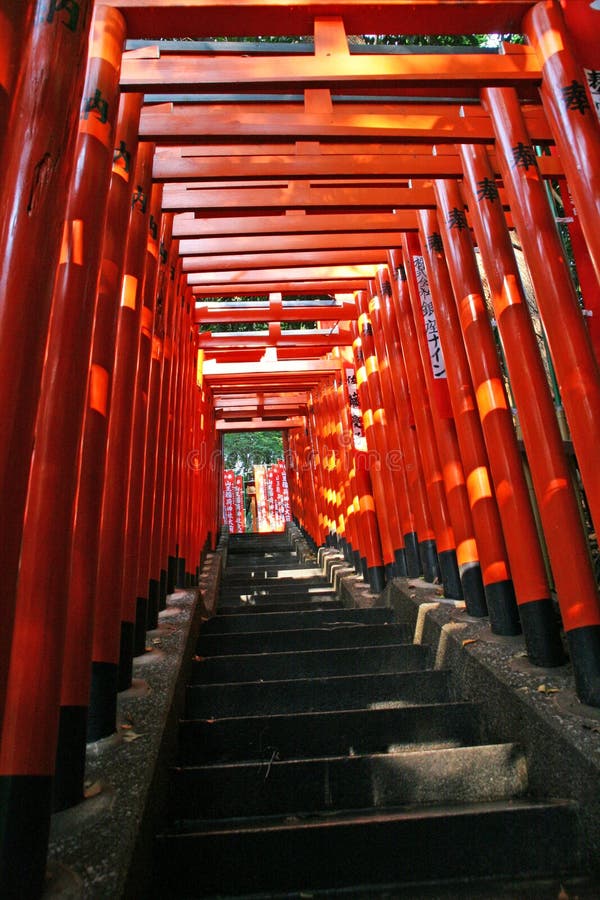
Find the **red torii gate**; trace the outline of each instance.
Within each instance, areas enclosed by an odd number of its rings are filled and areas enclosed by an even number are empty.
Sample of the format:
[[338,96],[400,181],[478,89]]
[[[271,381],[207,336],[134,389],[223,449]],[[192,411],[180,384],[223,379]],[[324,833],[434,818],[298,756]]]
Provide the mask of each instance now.
[[[194,294],[180,260],[201,254],[177,240],[211,234],[210,218],[171,217],[168,211],[214,203],[215,224],[242,199],[255,216],[230,215],[234,236],[266,233],[251,219],[268,209],[283,208],[281,234],[309,235],[390,231],[390,272],[337,268],[330,247],[312,246],[323,267],[263,270],[263,282],[240,270],[246,293],[366,290],[354,352],[369,441],[378,452],[388,449],[384,418],[407,454],[413,453],[405,375],[415,380],[410,393],[431,412],[416,426],[427,479],[444,458],[467,462],[450,425],[442,438],[430,431],[435,415],[452,422],[416,346],[417,332],[405,330],[419,309],[414,272],[415,257],[424,259],[436,311],[459,309],[458,329],[441,336],[450,348],[466,347],[464,377],[474,379],[481,423],[498,418],[504,402],[489,358],[483,368],[469,336],[483,329],[477,284],[464,275],[471,253],[462,204],[465,200],[487,273],[519,410],[582,700],[599,704],[600,616],[561,443],[533,346],[519,367],[524,305],[494,180],[498,174],[532,273],[592,514],[600,519],[600,483],[595,458],[600,420],[598,370],[556,236],[541,177],[558,174],[557,161],[534,161],[531,143],[556,144],[597,280],[600,271],[599,134],[581,64],[597,67],[576,16],[598,15],[584,4],[566,6],[566,26],[558,2],[435,0],[281,4],[239,0],[218,6],[204,0],[114,0],[97,8],[87,72],[85,64],[92,3],[32,0],[9,10],[0,114],[2,149],[0,327],[3,524],[0,536],[6,622],[0,649],[0,693],[5,701],[0,774],[10,799],[1,859],[9,878],[29,872],[21,896],[35,896],[42,881],[58,725],[71,733],[80,759],[85,740],[85,686],[93,659],[95,728],[112,728],[121,647],[121,679],[131,663],[131,621],[155,614],[169,576],[194,575],[204,541],[214,539],[218,510],[203,499],[215,496],[219,473],[185,468],[186,453],[216,443],[214,394],[309,392],[307,425],[324,465],[305,495],[314,497],[303,524],[320,540],[339,531],[351,550],[365,550],[371,569],[403,561],[401,540],[421,527],[422,544],[452,562],[451,532],[460,526],[469,544],[468,504],[429,490],[427,507],[422,484],[394,484],[399,513],[385,516],[378,483],[379,511],[353,508],[343,489],[334,503],[339,457],[347,463],[345,484],[363,498],[372,490],[352,458],[326,444],[338,421],[351,428],[341,364],[304,358],[270,368],[253,363],[211,373],[211,362],[197,384]],[[108,433],[121,440],[126,458],[109,462],[107,482],[124,485],[129,565],[110,610],[96,606],[94,648],[73,636],[67,628],[76,611],[91,626],[94,588],[84,598],[72,570],[78,528],[87,527],[89,559],[96,560],[104,460]],[[220,34],[235,26],[242,34],[311,34],[316,22],[315,56],[186,60],[140,50],[121,60],[123,38]],[[395,32],[526,31],[532,45],[501,55],[440,56],[349,55],[339,17],[348,33]],[[141,106],[140,91],[280,92],[297,86],[305,98],[298,103],[202,105]],[[307,150],[258,174],[260,153],[234,163],[231,183],[220,171],[185,155],[184,144],[208,157],[212,147],[261,141]],[[532,657],[553,654],[552,636],[545,626],[546,584],[540,596],[528,596],[519,606]],[[315,144],[383,142],[371,173],[344,154],[340,172],[327,171],[323,151],[313,154]],[[417,144],[464,144],[448,170],[444,154],[385,169],[384,150]],[[480,97],[484,110],[427,109],[433,98]],[[111,384],[134,397],[132,430],[125,410],[110,402]],[[146,465],[146,483],[133,489],[135,467],[149,445],[161,448]],[[100,474],[95,496],[81,494],[84,462]],[[237,182],[289,177],[294,187],[243,187]],[[203,189],[158,191],[156,182],[170,183],[169,163],[174,182],[203,183]],[[502,569],[501,525],[495,524],[499,542],[487,548],[492,564]],[[77,766],[64,803],[81,796],[81,772]],[[154,152],[148,141],[179,145],[179,157]],[[386,323],[384,343],[369,339],[378,315]],[[336,102],[337,94],[371,94],[372,102]],[[540,84],[544,108],[518,105],[518,96],[531,103]],[[203,290],[239,293],[229,285],[214,279]],[[114,517],[115,547],[124,548],[125,532]],[[597,284],[592,274],[586,300],[593,313]],[[511,578],[496,575],[484,583],[506,589]],[[113,360],[107,350],[111,332],[122,352]],[[406,178],[425,180],[409,190],[391,181]],[[318,184],[330,178],[365,180],[362,184]],[[117,81],[121,72],[125,94],[117,114]],[[466,196],[450,200],[462,174]],[[471,555],[458,562],[471,573],[478,559]],[[35,673],[30,661],[44,656],[44,673]],[[104,173],[97,183],[90,175],[93,159]],[[289,432],[300,452],[303,428]],[[419,107],[405,108],[405,96],[419,97]],[[476,145],[495,146],[493,162]],[[525,394],[533,388],[538,404],[531,410]],[[270,254],[300,251],[282,244]],[[402,376],[403,354],[413,367]],[[379,164],[385,187],[374,179]],[[366,544],[355,526],[359,514]],[[138,133],[144,141],[135,162]]]

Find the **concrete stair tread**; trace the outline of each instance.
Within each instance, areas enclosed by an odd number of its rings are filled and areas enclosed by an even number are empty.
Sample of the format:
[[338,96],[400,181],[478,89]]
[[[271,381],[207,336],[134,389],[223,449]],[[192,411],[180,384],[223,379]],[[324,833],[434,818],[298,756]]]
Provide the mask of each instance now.
[[332,594],[329,600],[326,595],[317,596],[312,600],[295,600],[266,602],[260,603],[251,601],[234,604],[219,604],[216,609],[216,616],[246,614],[262,615],[266,613],[310,610],[343,609],[343,604]]
[[287,714],[180,720],[180,759],[183,764],[232,761],[269,760],[276,749],[281,759],[312,758],[319,755],[386,752],[392,749],[401,750],[462,746],[482,743],[479,721],[480,707],[476,704],[460,701],[448,703],[427,703],[390,709],[316,711]]
[[366,624],[358,622],[350,624],[325,624],[317,628],[284,629],[265,632],[238,632],[230,634],[200,634],[197,644],[197,653],[202,656],[223,655],[227,653],[251,653],[273,651],[312,649],[347,646],[356,646],[412,639],[412,627],[406,623]]
[[233,681],[238,683],[277,680],[280,673],[284,673],[287,680],[340,675],[383,673],[414,671],[424,669],[430,660],[430,648],[426,645],[403,642],[380,645],[266,653],[236,654],[195,658],[192,664],[191,684],[226,683]]
[[333,710],[383,708],[399,708],[404,706],[421,705],[425,702],[442,702],[449,699],[449,671],[428,669],[401,673],[362,674],[298,679],[198,685],[188,686],[186,694],[186,708],[193,715],[217,718],[233,716],[238,708],[249,713],[277,714],[317,710]]
[[386,624],[394,621],[394,612],[392,608],[380,606],[362,609],[358,608],[327,609],[323,610],[313,609],[298,611],[265,611],[259,615],[242,612],[222,616],[218,614],[203,624],[200,634],[249,633],[256,631],[285,631],[321,627],[330,627],[360,624]]
[[431,805],[508,799],[524,795],[527,789],[527,767],[522,750],[512,743],[431,750],[391,751],[387,753],[319,757],[301,760],[272,760],[249,763],[230,763],[175,768],[171,772],[171,802],[174,818],[223,821],[299,811],[299,815],[345,809],[378,808],[418,803]]

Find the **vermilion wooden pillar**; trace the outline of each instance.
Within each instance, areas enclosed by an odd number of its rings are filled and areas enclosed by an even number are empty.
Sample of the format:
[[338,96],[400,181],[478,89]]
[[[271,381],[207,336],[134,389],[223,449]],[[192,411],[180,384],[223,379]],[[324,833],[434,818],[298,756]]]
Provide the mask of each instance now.
[[161,350],[161,360],[159,414],[155,448],[156,462],[155,483],[151,517],[152,525],[150,544],[150,557],[148,590],[149,628],[155,628],[158,621],[158,613],[161,606],[161,579],[166,589],[166,574],[161,578],[162,560],[161,554],[162,542],[162,529],[166,474],[166,442],[169,420],[169,402],[172,362],[173,330],[175,326],[178,301],[176,290],[177,282],[175,274],[179,245],[178,241],[172,241],[170,248],[163,248],[163,252],[167,252],[167,266],[164,289],[167,293],[166,314],[164,318],[164,331]]
[[[143,490],[141,510],[141,526],[137,586],[138,605],[146,609],[146,622],[149,629],[156,628],[158,611],[158,595],[155,591],[151,598],[150,587],[150,571],[151,541],[156,495],[156,474],[158,447],[158,432],[161,408],[161,381],[167,318],[172,308],[174,283],[168,278],[168,258],[171,247],[172,215],[166,214],[162,217],[158,253],[158,270],[156,292],[156,307],[152,337],[148,397],[148,416],[146,426],[143,477]],[[136,655],[144,651],[139,642],[140,634],[136,632]]]
[[[446,497],[456,545],[456,562],[467,610],[471,616],[482,617],[488,614],[479,558],[465,478],[451,405],[444,359],[440,344],[438,331],[427,274],[423,267],[425,263],[417,235],[405,235],[403,242],[410,300],[412,304],[416,334],[425,380],[429,394],[436,442],[442,468]],[[417,266],[420,274],[417,281]]]
[[493,189],[495,182],[487,154],[483,146],[465,145],[460,150],[465,170],[465,183],[473,225],[490,287],[491,297],[506,358],[551,565],[566,634],[571,645],[571,655],[578,693],[583,703],[595,699],[588,692],[588,669],[594,658],[600,658],[598,645],[591,655],[580,659],[578,639],[569,637],[579,629],[587,629],[587,639],[592,650],[600,621],[598,593],[591,567],[586,539],[550,391],[520,280],[520,276],[499,196]]
[[415,515],[416,541],[405,534],[405,548],[413,546],[413,553],[407,554],[409,561],[412,557],[412,571],[415,577],[423,571],[419,546],[427,547],[435,538],[434,527],[427,497],[422,464],[420,458],[407,374],[393,301],[392,281],[387,267],[381,267],[379,271],[381,330],[390,362],[390,371],[396,407],[398,415],[398,425],[406,462],[406,473],[411,505]]
[[[118,102],[118,84],[125,29],[124,19],[118,11],[100,7],[94,18],[77,145],[75,172],[68,198],[62,250],[54,290],[49,334],[35,434],[35,451],[32,461],[22,541],[17,595],[0,754],[0,772],[10,788],[12,806],[2,844],[2,887],[8,896],[30,896],[41,889],[51,808],[49,790],[54,769],[58,733],[62,667],[67,609],[65,584],[68,580],[79,455],[82,434],[97,285],[112,160],[114,127]],[[34,789],[38,793],[34,816],[29,805]],[[33,660],[45,661],[43,665],[32,665]]]
[[125,247],[123,235],[127,233],[142,95],[124,94],[120,99],[115,135],[112,170],[104,235],[99,286],[97,296],[88,391],[88,403],[85,415],[70,570],[68,582],[68,611],[61,696],[61,715],[53,796],[55,810],[69,807],[82,800],[93,636],[100,523],[105,467],[111,380],[114,363],[115,339]]
[[399,250],[390,250],[388,255],[391,268],[397,274],[392,287],[397,323],[406,367],[406,371],[418,437],[418,443],[436,540],[420,545],[426,581],[434,581],[438,567],[437,554],[447,554],[450,560],[455,550],[455,540],[445,494],[442,469],[437,449],[432,415],[418,347],[418,340],[412,311],[406,272]]
[[[435,184],[438,212],[447,261],[477,403],[509,559],[529,659],[536,665],[553,666],[564,662],[564,653],[554,613],[545,566],[509,404],[504,387],[503,376],[485,302],[469,229],[461,226],[464,220],[464,203],[456,180],[437,180]],[[427,226],[435,227],[431,218]]]
[[147,622],[147,610],[145,605],[138,601],[137,588],[143,483],[146,459],[145,440],[149,398],[148,392],[154,313],[156,299],[162,195],[162,185],[153,184],[150,192],[148,228],[146,239],[145,268],[141,300],[141,319],[138,343],[138,356],[134,390],[133,423],[129,467],[123,586],[123,621],[134,623],[133,644],[121,687],[131,682],[131,663],[134,655],[144,653]]
[[448,383],[471,509],[492,631],[499,634],[517,634],[521,631],[514,591],[500,519],[492,485],[488,459],[477,409],[476,399],[443,250],[434,240],[435,233],[439,234],[436,218],[427,211],[421,211],[419,215],[423,230],[422,248],[426,260],[433,303],[448,376]]
[[[371,305],[375,289],[375,284],[371,281],[369,294],[363,291],[355,293],[357,305],[360,312],[359,323],[363,350],[375,425],[381,432],[383,439],[382,444],[385,454],[381,461],[381,470],[384,482],[387,486],[392,503],[388,502],[394,547],[395,574],[405,576],[407,572],[404,533],[411,526],[404,523],[410,522],[410,511],[406,489],[395,412],[395,407],[389,372],[384,365],[382,370],[376,348],[376,338],[377,326],[372,318]],[[373,312],[378,315],[377,303],[373,303]]]
[[498,158],[514,221],[530,271],[540,313],[544,325],[585,490],[596,529],[600,526],[600,467],[598,463],[598,448],[600,444],[600,373],[569,273],[568,266],[515,92],[507,87],[483,90],[484,101],[491,114],[497,138]]
[[[524,17],[523,28],[535,50],[542,66],[542,79],[541,94],[544,108],[556,142],[597,276],[600,282],[600,229],[598,225],[600,214],[600,123],[586,90],[586,76],[573,50],[559,0],[541,0]],[[600,301],[594,307],[600,315]]]
[[2,515],[0,519],[0,570],[2,574],[3,627],[0,631],[0,712],[3,707],[13,619],[19,556],[35,423],[48,329],[55,272],[59,260],[63,225],[72,170],[85,71],[92,4],[89,0],[80,1],[76,17],[55,9],[45,0],[31,0],[22,4],[26,24],[19,52],[20,71],[14,85],[9,133],[0,162],[0,245],[3,251],[0,272],[0,426],[3,434],[0,443],[0,493],[2,497]]
[[5,140],[9,133],[8,125],[22,51],[26,36],[30,29],[35,6],[35,2],[21,2],[17,3],[12,0],[0,0],[0,30],[2,34],[2,42],[0,46],[0,154],[3,148]]
[[127,623],[121,630],[121,608],[125,529],[124,514],[126,510],[134,384],[141,315],[141,300],[148,219],[148,201],[154,145],[144,144],[139,147],[136,165],[116,336],[115,359],[111,392],[105,477],[100,537],[95,625],[88,739],[94,741],[112,734],[116,726],[116,698],[118,683],[120,646],[126,656],[132,652],[133,623]]

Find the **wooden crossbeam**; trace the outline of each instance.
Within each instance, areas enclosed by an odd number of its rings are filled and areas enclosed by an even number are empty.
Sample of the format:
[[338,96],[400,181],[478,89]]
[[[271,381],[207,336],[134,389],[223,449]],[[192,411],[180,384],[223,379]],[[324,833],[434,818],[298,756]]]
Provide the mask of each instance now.
[[192,212],[175,215],[173,225],[173,236],[178,238],[263,235],[341,234],[347,232],[383,232],[414,231],[418,228],[415,210],[407,211],[403,210],[393,214],[380,212],[304,214],[300,210],[277,215],[257,215],[207,218],[203,217],[195,218]]
[[[366,264],[362,265],[337,265],[310,266],[299,268],[277,268],[249,270],[240,270],[227,272],[217,271],[188,274],[187,278],[190,285],[214,285],[227,284],[233,287],[258,282],[275,285],[302,280],[308,282],[312,280],[317,282],[325,280],[334,280],[352,285],[357,281],[375,277],[377,270],[377,264]],[[270,290],[281,290],[272,286]]]
[[[362,138],[367,140],[404,139],[411,143],[421,143],[494,142],[493,125],[487,116],[462,116],[459,109],[451,106],[445,115],[427,114],[425,109],[404,104],[382,104],[375,107],[368,104],[335,104],[328,112],[306,112],[301,104],[232,104],[177,105],[167,104],[145,107],[142,111],[140,123],[140,138],[160,144],[177,144],[213,140],[273,139],[278,137],[297,140],[304,138],[325,139]],[[531,138],[536,143],[550,143],[553,139],[547,122],[541,108],[532,107],[527,110],[525,116]]]
[[332,52],[326,55],[293,56],[289,55],[257,57],[251,56],[172,54],[161,55],[158,59],[140,59],[137,52],[131,57],[124,55],[120,82],[122,90],[143,93],[199,92],[203,94],[220,93],[233,90],[237,93],[251,93],[265,91],[270,93],[285,92],[298,87],[315,88],[359,89],[364,94],[384,86],[387,92],[406,84],[413,86],[475,83],[477,89],[483,83],[488,86],[500,86],[539,83],[541,79],[540,65],[534,49],[527,46],[517,46],[508,54],[461,53],[437,54],[430,53],[351,55],[347,52]]
[[221,419],[217,419],[216,426],[217,432],[227,432],[277,430],[282,430],[290,428],[305,427],[305,419],[301,416],[291,416],[289,417],[272,420],[270,419],[256,418],[232,421],[228,421]]
[[267,294],[276,289],[285,296],[296,296],[344,292],[350,290],[366,290],[368,286],[368,281],[373,275],[369,275],[347,281],[343,279],[336,278],[308,280],[297,279],[280,283],[275,289],[273,282],[248,282],[244,284],[218,283],[192,286],[193,296],[205,298],[227,296],[258,296]]
[[232,254],[241,253],[252,254],[309,250],[313,251],[330,250],[365,250],[371,248],[386,249],[399,246],[402,232],[373,232],[375,233],[321,234],[239,236],[212,238],[196,238],[179,240],[179,254],[184,257],[208,256],[214,261],[216,257],[226,257]]
[[240,304],[238,308],[227,308],[221,303],[210,304],[204,303],[197,304],[194,313],[194,321],[198,324],[229,324],[245,322],[317,321],[344,321],[356,318],[356,307],[354,302],[346,301],[329,305],[314,305],[308,304],[298,307],[287,307],[282,304],[244,305]]
[[219,257],[217,262],[214,256],[183,256],[182,270],[187,273],[206,273],[214,272],[217,264],[220,272],[240,270],[248,271],[273,267],[297,267],[332,266],[372,264],[384,264],[386,260],[385,250],[374,248],[367,249],[345,250],[330,249],[321,251],[313,250],[289,252],[233,254]]
[[[230,157],[170,155],[166,157],[157,152],[154,161],[153,176],[156,181],[166,182],[226,180],[289,178],[295,180],[329,176],[340,178],[349,177],[364,177],[441,178],[462,177],[463,171],[458,154],[433,155],[429,153],[413,154],[390,153],[372,154],[341,154],[337,155],[318,153],[300,155],[282,154],[236,156],[232,145]],[[540,169],[545,178],[556,177],[562,174],[562,166],[558,156],[542,156],[540,160]],[[496,174],[501,175],[494,153],[491,159]]]
[[296,347],[304,349],[310,347],[319,347],[323,353],[330,351],[334,347],[352,344],[353,337],[350,331],[346,329],[335,332],[327,332],[320,330],[298,331],[299,330],[280,332],[276,335],[272,334],[271,330],[258,332],[224,332],[220,333],[202,332],[198,335],[199,347],[209,352],[213,350],[230,350],[235,352],[241,346],[248,348],[266,348],[272,346],[276,346],[278,350],[284,347]]
[[395,208],[412,209],[435,208],[435,196],[432,187],[401,188],[397,187],[328,187],[314,186],[306,182],[291,182],[288,187],[264,188],[243,188],[224,186],[218,189],[187,189],[174,185],[163,192],[162,206],[164,211],[177,212],[188,210],[198,210],[205,214],[210,210],[230,210],[273,209],[314,208],[322,211],[333,208],[352,207],[382,208],[390,211]]
[[314,18],[318,16],[343,16],[347,34],[433,34],[498,33],[519,32],[524,14],[533,4],[533,0],[417,0],[295,0],[291,5],[277,0],[102,0],[109,5],[117,7],[124,13],[130,38],[160,39],[165,37],[186,38],[192,35],[199,39],[220,35],[237,36],[284,35],[299,36],[312,34]]

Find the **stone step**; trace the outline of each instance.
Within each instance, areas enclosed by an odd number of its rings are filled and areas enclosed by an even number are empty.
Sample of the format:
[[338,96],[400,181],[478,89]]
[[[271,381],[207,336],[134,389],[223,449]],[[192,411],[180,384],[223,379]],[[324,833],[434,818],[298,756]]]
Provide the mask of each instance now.
[[202,656],[220,656],[228,654],[279,652],[287,651],[359,646],[405,642],[412,640],[412,627],[407,623],[395,623],[371,625],[358,623],[351,625],[331,625],[326,627],[265,632],[248,632],[232,634],[208,634],[199,636],[196,652]]
[[290,569],[286,575],[279,576],[277,567],[267,567],[253,574],[245,569],[240,568],[239,573],[228,571],[223,575],[222,585],[240,586],[247,585],[255,587],[266,584],[271,588],[283,590],[287,587],[296,585],[305,587],[316,586],[331,586],[320,570],[316,568]]
[[252,716],[289,714],[303,712],[358,709],[393,708],[426,703],[442,703],[449,700],[449,674],[446,670],[424,671],[289,680],[216,684],[188,686],[186,692],[186,718],[222,718],[238,716],[242,714]]
[[295,812],[300,815],[329,810],[345,810],[386,807],[407,804],[449,804],[506,800],[524,795],[528,786],[526,761],[522,750],[514,744],[496,744],[472,747],[353,756],[331,757],[303,760],[240,763],[172,769],[170,786],[170,812],[173,819],[203,820],[280,815]]
[[287,588],[280,590],[272,590],[269,586],[259,587],[254,586],[235,589],[228,587],[221,588],[218,601],[224,605],[251,602],[257,605],[273,603],[304,602],[319,598],[337,599],[337,595],[327,583],[306,588],[297,585],[293,589]]
[[318,609],[344,609],[343,603],[337,599],[335,593],[315,595],[315,600],[298,600],[257,602],[253,599],[246,602],[241,601],[235,605],[218,605],[216,615],[260,614],[266,612],[279,612],[300,611]]
[[232,827],[212,827],[185,833],[171,833],[160,836],[156,846],[163,863],[164,890],[169,897],[175,891],[186,896],[234,895],[281,890],[306,892],[312,890],[374,884],[409,884],[490,875],[503,876],[570,873],[581,863],[575,850],[579,833],[577,807],[568,801],[538,802],[515,800],[463,805],[362,811],[349,814],[332,813],[308,818],[294,816],[249,823],[240,820]]
[[202,625],[201,635],[245,633],[264,631],[311,629],[318,628],[324,625],[333,627],[349,624],[384,624],[393,622],[395,615],[393,608],[382,606],[362,609],[355,608],[324,610],[290,611],[281,612],[265,611],[262,615],[239,613],[222,616],[217,615]]
[[424,645],[403,643],[387,645],[265,654],[261,653],[196,659],[192,664],[191,683],[197,684],[287,679],[390,672],[403,672],[425,669],[430,660],[430,649]]
[[272,716],[249,716],[215,719],[183,720],[180,724],[179,754],[182,765],[198,765],[213,762],[241,761],[246,760],[267,761],[277,754],[280,760],[332,756],[379,753],[419,748],[424,749],[467,746],[484,743],[478,705],[466,702],[442,704],[423,704],[398,708],[347,710],[335,712],[311,712]]

